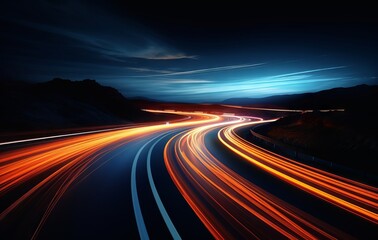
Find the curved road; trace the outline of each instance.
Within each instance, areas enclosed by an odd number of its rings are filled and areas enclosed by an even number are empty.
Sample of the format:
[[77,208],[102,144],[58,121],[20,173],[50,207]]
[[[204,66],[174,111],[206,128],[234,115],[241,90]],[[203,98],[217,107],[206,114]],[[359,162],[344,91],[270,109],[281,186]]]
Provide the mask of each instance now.
[[139,126],[75,135],[8,143],[3,143],[0,155],[0,235],[5,239],[81,239],[85,238],[108,239],[210,239],[214,238],[221,239],[345,239],[354,238],[377,239],[378,207],[378,188],[348,179],[293,161],[261,148],[243,139],[239,133],[265,120],[252,117],[222,116],[200,113],[173,112],[187,118],[181,121]]

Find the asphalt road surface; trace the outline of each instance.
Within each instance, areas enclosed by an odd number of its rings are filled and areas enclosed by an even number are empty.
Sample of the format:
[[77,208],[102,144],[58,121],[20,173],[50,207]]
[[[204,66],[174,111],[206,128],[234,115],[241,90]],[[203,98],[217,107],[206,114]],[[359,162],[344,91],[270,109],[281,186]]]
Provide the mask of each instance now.
[[76,135],[36,139],[18,142],[2,143],[0,152],[0,239],[93,239],[255,239],[348,239],[353,238],[378,239],[378,188],[371,186],[293,161],[261,148],[243,139],[239,133],[248,130],[251,126],[266,121],[256,117],[220,116],[202,113],[174,112],[185,117],[180,121],[122,128]]

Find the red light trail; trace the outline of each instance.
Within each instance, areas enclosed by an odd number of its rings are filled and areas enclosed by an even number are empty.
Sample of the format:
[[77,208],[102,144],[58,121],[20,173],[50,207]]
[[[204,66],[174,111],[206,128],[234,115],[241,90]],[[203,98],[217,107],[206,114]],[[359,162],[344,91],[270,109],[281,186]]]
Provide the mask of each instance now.
[[[176,114],[193,117],[193,119],[166,124],[162,124],[96,133],[71,137],[20,149],[7,152],[0,155],[0,197],[13,190],[19,190],[18,187],[21,187],[23,193],[19,196],[3,210],[0,213],[0,221],[17,208],[28,199],[38,195],[43,195],[49,197],[50,199],[33,237],[36,236],[45,221],[57,203],[70,186],[76,182],[79,177],[83,177],[101,156],[131,141],[145,137],[153,133],[166,131],[172,129],[214,122],[219,120],[219,116],[204,114],[177,112],[173,112]],[[24,184],[28,185],[26,190]],[[34,185],[26,184],[30,182]]]
[[213,130],[226,125],[233,126],[241,123],[244,119],[240,118],[234,121],[223,123],[218,123],[196,128],[190,131],[176,136],[169,141],[165,149],[165,162],[170,175],[180,191],[189,204],[214,237],[218,239],[249,238],[271,237],[276,239],[281,237],[315,239],[322,238],[337,239],[346,235],[321,221],[305,213],[272,195],[248,181],[223,164],[206,149],[204,140],[206,134]]
[[243,123],[224,128],[219,132],[218,137],[223,144],[232,151],[256,166],[293,185],[301,189],[355,214],[377,224],[378,222],[378,189],[370,186],[317,169],[281,156],[257,146],[241,138],[235,133],[235,129],[243,127],[248,127],[252,123]]
[[133,161],[131,174],[132,200],[137,225],[140,236],[149,237],[149,229],[144,220],[144,207],[138,199],[141,198],[137,183],[138,162],[144,161],[143,152],[149,146],[147,158],[148,181],[156,204],[172,236],[182,236],[174,221],[170,216],[172,212],[160,196],[159,189],[154,180],[151,162],[154,161],[153,148],[174,130],[178,133],[166,142],[163,153],[164,163],[170,177],[184,199],[209,232],[217,239],[252,238],[266,238],[315,239],[324,238],[328,239],[351,238],[348,234],[283,200],[239,174],[219,159],[207,148],[205,139],[213,135],[227,151],[238,156],[272,176],[309,194],[374,224],[378,224],[378,189],[374,187],[306,165],[271,152],[243,139],[237,134],[237,130],[268,121],[255,117],[219,116],[210,114],[169,111],[153,111],[153,112],[177,114],[187,117],[180,121],[147,125],[65,136],[56,136],[11,142],[2,145],[23,144],[31,141],[25,146],[0,153],[0,196],[3,209],[0,209],[0,218],[1,222],[27,208],[30,201],[40,201],[35,227],[30,238],[36,238],[53,210],[66,192],[73,186],[113,159],[104,156],[121,147],[128,151],[129,144],[138,142],[141,146]]

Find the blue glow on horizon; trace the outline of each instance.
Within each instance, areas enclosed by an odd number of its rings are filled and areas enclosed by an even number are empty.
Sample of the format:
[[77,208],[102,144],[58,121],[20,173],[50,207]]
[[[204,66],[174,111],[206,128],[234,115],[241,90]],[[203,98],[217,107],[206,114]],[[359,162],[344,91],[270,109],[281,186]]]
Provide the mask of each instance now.
[[[230,66],[220,71],[215,72],[211,70],[205,73],[201,70],[187,71],[187,74],[176,73],[178,74],[160,74],[151,76],[147,75],[131,81],[127,84],[128,89],[136,89],[134,92],[135,96],[147,96],[161,100],[170,101],[197,102],[205,102],[222,101],[229,98],[258,98],[279,95],[313,92],[319,91],[336,87],[347,87],[357,85],[363,83],[362,79],[357,77],[352,74],[350,68],[345,66],[335,66],[310,69],[303,69],[299,71],[278,73],[276,70],[274,75],[263,76],[259,73],[255,73],[257,68],[270,68],[269,64],[265,65],[251,67],[247,73],[245,69],[234,69]],[[119,85],[124,81],[120,79],[113,84]],[[225,76],[225,72],[233,72]],[[146,88],[140,88],[140,86],[149,86]],[[237,78],[238,74],[242,77]]]

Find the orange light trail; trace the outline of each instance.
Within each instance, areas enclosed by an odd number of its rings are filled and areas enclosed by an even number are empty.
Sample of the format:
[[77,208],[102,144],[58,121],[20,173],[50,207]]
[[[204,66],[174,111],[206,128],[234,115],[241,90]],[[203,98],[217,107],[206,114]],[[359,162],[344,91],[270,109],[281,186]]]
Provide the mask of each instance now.
[[266,237],[273,238],[280,238],[284,237],[292,239],[302,238],[311,239],[326,238],[330,239],[343,238],[347,236],[330,226],[290,205],[253,184],[223,164],[208,151],[205,146],[205,136],[210,132],[218,128],[240,124],[246,119],[237,116],[235,120],[198,127],[185,133],[181,133],[170,139],[165,148],[164,155],[165,164],[172,179],[185,199],[213,236],[217,239],[256,238]]
[[98,159],[115,149],[126,144],[131,141],[145,137],[155,133],[162,132],[172,129],[193,126],[200,124],[208,124],[219,121],[219,117],[215,115],[183,112],[172,112],[151,110],[151,112],[170,113],[192,117],[182,121],[177,121],[170,124],[158,124],[146,126],[88,134],[59,139],[49,142],[26,147],[17,150],[13,150],[0,154],[0,197],[12,191],[22,193],[16,193],[14,198],[5,209],[0,209],[0,222],[4,219],[13,211],[28,200],[38,194],[39,198],[43,195],[49,199],[47,202],[40,221],[34,234],[33,239],[37,235],[47,218],[60,199],[70,186],[82,178],[90,174],[91,167],[95,164]]
[[222,129],[218,133],[218,138],[226,147],[252,164],[285,181],[311,194],[374,223],[378,224],[378,189],[374,187],[333,174],[289,159],[269,151],[251,143],[243,139],[235,133],[236,129],[250,126],[252,123],[240,123]]
[[35,210],[38,221],[32,239],[36,237],[58,202],[70,187],[82,180],[111,159],[107,154],[134,141],[146,138],[152,135],[178,129],[184,129],[168,141],[164,149],[164,163],[171,178],[186,201],[211,234],[217,239],[262,238],[280,239],[284,237],[291,239],[343,239],[351,237],[346,234],[275,196],[244,178],[219,160],[205,146],[205,137],[217,130],[217,137],[223,145],[255,166],[284,181],[334,205],[376,224],[378,223],[378,189],[286,158],[257,146],[238,136],[236,130],[267,121],[260,118],[233,116],[223,116],[201,113],[149,110],[151,112],[178,114],[186,117],[185,119],[173,121],[168,124],[161,122],[149,125],[138,126],[122,129],[103,130],[86,134],[42,138],[36,140],[49,140],[20,148],[0,153],[0,198],[8,195],[6,202],[1,202],[4,209],[0,209],[0,223],[36,198],[44,207]]

